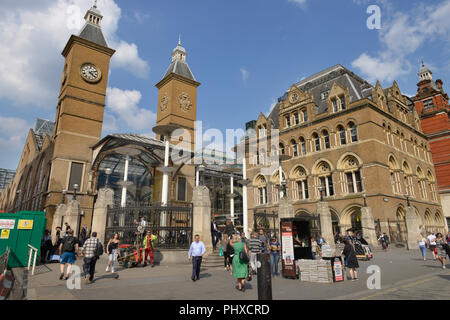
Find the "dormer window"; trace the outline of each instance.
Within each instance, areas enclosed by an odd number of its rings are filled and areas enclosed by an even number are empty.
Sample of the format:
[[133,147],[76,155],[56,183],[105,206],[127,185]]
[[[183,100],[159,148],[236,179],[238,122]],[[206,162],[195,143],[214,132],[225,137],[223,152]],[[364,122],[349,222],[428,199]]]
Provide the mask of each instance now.
[[346,97],[341,96],[340,98],[341,110],[345,110],[346,109],[345,98]]
[[321,92],[321,100],[324,100],[328,97],[330,90],[326,90],[326,91]]
[[338,112],[338,104],[337,99],[335,99],[332,101],[333,105],[333,112]]
[[426,109],[435,107],[434,106],[434,104],[432,99],[431,99],[424,101],[424,108]]

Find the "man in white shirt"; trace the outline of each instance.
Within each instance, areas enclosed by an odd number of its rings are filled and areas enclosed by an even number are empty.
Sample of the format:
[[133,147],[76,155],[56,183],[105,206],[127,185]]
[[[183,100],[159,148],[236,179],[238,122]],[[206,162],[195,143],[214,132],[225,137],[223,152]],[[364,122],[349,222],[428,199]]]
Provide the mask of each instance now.
[[199,280],[200,269],[203,255],[205,254],[206,250],[205,246],[203,242],[199,241],[199,236],[200,235],[196,234],[192,243],[189,250],[188,257],[190,261],[192,257],[192,259],[193,268],[191,280],[194,281]]
[[438,259],[437,258],[435,253],[434,250],[436,247],[436,236],[434,234],[430,233],[429,234],[427,237],[429,245],[429,247],[432,252],[434,260]]

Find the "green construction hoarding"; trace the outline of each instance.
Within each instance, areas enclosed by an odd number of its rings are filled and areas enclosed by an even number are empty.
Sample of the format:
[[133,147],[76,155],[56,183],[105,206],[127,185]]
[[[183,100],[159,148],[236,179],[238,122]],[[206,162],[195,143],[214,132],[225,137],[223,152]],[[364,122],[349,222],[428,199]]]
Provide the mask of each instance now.
[[6,252],[6,248],[10,247],[10,253],[8,263],[8,268],[21,267],[27,266],[29,254],[29,244],[38,250],[37,263],[39,260],[41,242],[46,224],[45,212],[27,212],[23,211],[14,214],[6,213],[0,213],[0,255]]

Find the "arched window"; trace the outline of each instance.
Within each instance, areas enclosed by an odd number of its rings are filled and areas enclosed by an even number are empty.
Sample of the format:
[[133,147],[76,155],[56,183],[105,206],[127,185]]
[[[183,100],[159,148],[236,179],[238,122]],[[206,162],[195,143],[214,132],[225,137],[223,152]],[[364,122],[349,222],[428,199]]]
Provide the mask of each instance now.
[[330,141],[329,134],[327,130],[323,130],[322,133],[324,139],[324,143],[325,149],[330,149]]
[[260,176],[256,179],[255,183],[257,188],[255,190],[256,194],[255,195],[256,200],[257,198],[257,203],[260,205],[266,204],[267,202],[267,183],[266,179],[262,176]]
[[293,138],[291,141],[291,144],[293,152],[293,156],[296,157],[298,156],[298,147],[296,142]]
[[[316,166],[313,173],[317,175],[319,180],[319,184],[318,187],[321,186],[322,187],[322,191],[324,194],[324,196],[333,196],[334,194],[334,188],[332,174],[330,166],[327,162],[323,161],[320,161]],[[319,188],[317,188],[317,194],[320,198],[320,192]]]
[[299,119],[299,115],[298,112],[295,112],[294,115],[294,124],[296,125],[300,123]]
[[390,156],[389,159],[390,176],[393,192],[395,194],[401,194],[401,188],[399,167],[397,163],[397,162],[393,156]]
[[339,133],[340,141],[341,145],[345,145],[347,143],[346,139],[346,135],[345,130],[343,126],[339,125],[337,129]]
[[306,170],[305,170],[301,165],[294,170],[293,177],[293,189],[293,198],[297,200],[305,200],[309,198],[309,194],[307,178]]
[[358,140],[356,125],[352,122],[351,123],[350,121],[349,126],[351,137],[351,142],[357,142]]
[[319,151],[321,150],[320,145],[320,139],[318,134],[316,133],[314,133],[312,137],[314,142],[315,147],[315,151]]
[[417,174],[419,186],[419,190],[422,198],[425,199],[429,198],[428,197],[427,194],[426,185],[426,181],[425,176],[421,168],[419,167],[417,167]]
[[347,193],[358,193],[363,191],[362,178],[359,161],[353,156],[346,156],[342,162],[340,169],[344,171],[345,177],[347,183],[346,185]]
[[303,120],[303,122],[307,122],[308,120],[307,109],[304,109],[300,112],[302,112]]
[[432,171],[428,171],[427,173],[427,177],[428,183],[430,187],[430,191],[432,196],[433,201],[437,201],[437,197],[436,186],[435,180],[431,172]]
[[306,155],[307,152],[306,147],[306,142],[304,138],[302,136],[300,139],[301,151],[302,155]]
[[285,149],[284,144],[280,143],[279,146],[279,154],[284,155],[285,153]]
[[410,168],[409,164],[405,161],[404,160],[402,168],[404,173],[404,185],[406,194],[412,197],[414,197],[415,196],[414,191],[413,180],[412,171]]

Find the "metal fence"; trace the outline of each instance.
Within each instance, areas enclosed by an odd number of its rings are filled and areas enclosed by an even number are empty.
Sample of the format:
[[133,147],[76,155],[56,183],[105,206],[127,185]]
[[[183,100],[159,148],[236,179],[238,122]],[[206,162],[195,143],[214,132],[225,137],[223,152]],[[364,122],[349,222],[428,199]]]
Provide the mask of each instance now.
[[[254,227],[253,225],[254,231],[259,231],[259,229],[263,229],[263,230],[265,234],[270,235],[274,234],[274,235],[278,236],[279,232],[279,225],[278,214],[274,211],[271,213],[267,213],[265,210],[261,212],[254,210]],[[248,234],[247,237],[249,237]]]
[[406,221],[395,219],[397,220],[392,220],[388,219],[388,225],[390,240],[391,243],[401,244],[405,244],[407,241],[407,232]]
[[188,249],[192,241],[193,223],[193,208],[191,204],[183,206],[181,205],[173,205],[163,206],[159,204],[147,206],[115,208],[108,208],[107,213],[107,219],[105,231],[105,239],[107,240],[113,237],[114,233],[118,233],[122,244],[136,244],[136,241],[142,241],[143,237],[138,238],[138,227],[142,226],[143,232],[150,230],[157,238],[154,243],[155,248],[168,249]]

